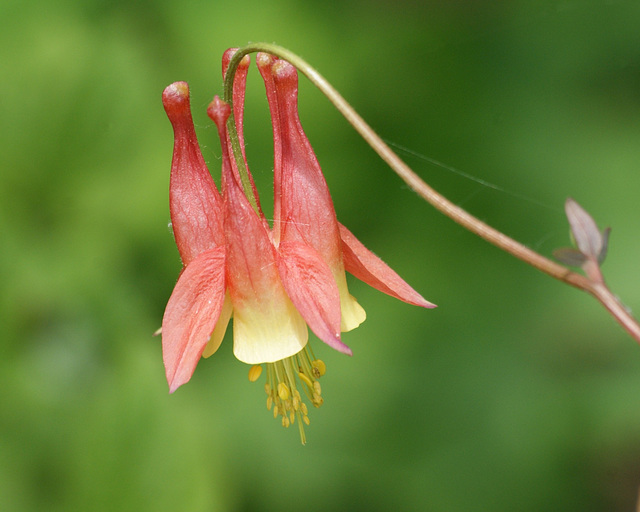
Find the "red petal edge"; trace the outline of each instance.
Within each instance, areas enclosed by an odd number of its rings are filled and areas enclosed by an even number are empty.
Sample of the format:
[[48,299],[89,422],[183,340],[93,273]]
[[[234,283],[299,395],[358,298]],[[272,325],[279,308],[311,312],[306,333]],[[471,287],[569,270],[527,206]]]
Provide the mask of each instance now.
[[225,297],[225,258],[224,247],[218,247],[200,254],[185,268],[178,281],[169,300],[163,317],[162,330],[163,357],[168,383],[172,394],[179,386],[189,381],[192,375],[219,317]]
[[345,354],[352,355],[351,349],[340,340],[341,311],[339,291],[330,268],[313,248],[300,242],[282,242],[279,247],[278,269],[287,294],[310,328],[319,338],[333,348]]
[[364,246],[347,228],[340,224],[340,232],[342,243],[345,270],[364,282],[384,293],[410,304],[432,309],[437,306],[426,300],[408,284],[394,271],[379,258]]

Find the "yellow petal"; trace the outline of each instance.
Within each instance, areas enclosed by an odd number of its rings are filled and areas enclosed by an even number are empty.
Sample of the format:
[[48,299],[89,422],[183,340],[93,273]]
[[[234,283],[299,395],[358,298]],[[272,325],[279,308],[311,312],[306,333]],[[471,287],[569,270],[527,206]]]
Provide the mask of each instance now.
[[304,348],[308,338],[308,332],[306,324],[289,299],[285,297],[283,300],[265,301],[258,307],[235,308],[233,325],[234,333],[234,353],[237,359],[248,364],[258,364],[277,361],[292,356]]
[[214,354],[218,349],[225,335],[229,321],[231,317],[233,310],[232,304],[228,293],[227,291],[220,315],[213,332],[203,352],[202,357],[207,358]]
[[349,292],[347,286],[345,274],[343,270],[340,276],[334,273],[340,294],[341,312],[341,331],[346,332],[356,328],[366,319],[366,312]]

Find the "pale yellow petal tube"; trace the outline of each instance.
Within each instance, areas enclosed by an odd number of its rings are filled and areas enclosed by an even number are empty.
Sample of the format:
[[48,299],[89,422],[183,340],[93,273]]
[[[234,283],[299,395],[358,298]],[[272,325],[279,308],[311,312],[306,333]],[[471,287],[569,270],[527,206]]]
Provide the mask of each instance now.
[[233,322],[234,336],[234,355],[241,361],[248,364],[258,364],[277,361],[292,356],[304,348],[308,339],[308,331],[306,323],[286,295],[276,298],[272,297],[259,304],[235,309]]
[[212,334],[204,350],[202,355],[204,358],[208,358],[216,352],[220,346],[222,342],[228,326],[233,310],[233,308],[228,291],[225,296],[225,297],[220,316]]
[[342,272],[334,272],[334,277],[336,280],[340,294],[341,316],[341,331],[346,332],[354,329],[360,325],[366,318],[366,312],[353,296],[349,293],[347,285],[345,273],[343,269]]

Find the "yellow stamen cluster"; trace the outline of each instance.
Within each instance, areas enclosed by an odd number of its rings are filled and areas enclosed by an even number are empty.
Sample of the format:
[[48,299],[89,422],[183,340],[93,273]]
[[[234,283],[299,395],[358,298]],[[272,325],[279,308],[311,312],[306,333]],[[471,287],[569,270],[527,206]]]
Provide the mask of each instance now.
[[[308,344],[303,350],[293,356],[271,363],[266,363],[267,369],[267,381],[265,385],[265,389],[267,396],[267,409],[273,411],[274,418],[281,417],[282,425],[287,428],[297,422],[300,433],[302,444],[306,443],[304,425],[310,425],[307,405],[302,400],[302,396],[299,390],[300,387],[313,406],[317,408],[322,405],[321,387],[318,379],[326,373],[326,366],[323,361],[315,358]],[[249,379],[252,383],[258,379],[263,369],[260,365],[254,365],[249,372]]]

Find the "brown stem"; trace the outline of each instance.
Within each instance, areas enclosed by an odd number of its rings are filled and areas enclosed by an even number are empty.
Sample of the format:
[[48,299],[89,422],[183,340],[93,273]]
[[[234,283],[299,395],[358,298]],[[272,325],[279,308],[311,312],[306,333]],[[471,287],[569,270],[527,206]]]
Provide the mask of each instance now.
[[584,289],[595,297],[612,315],[633,338],[640,342],[640,325],[633,317],[630,312],[608,288],[604,283],[590,283],[591,287]]
[[251,44],[240,50],[238,57],[254,51],[264,51],[275,55],[288,61],[301,71],[314,85],[320,89],[356,130],[389,166],[419,195],[438,210],[462,226],[498,247],[556,279],[588,292],[598,300],[636,341],[640,344],[640,325],[628,311],[602,282],[595,282],[543,256],[481,221],[447,199],[428,185],[400,159],[333,87],[330,83],[305,61],[286,49],[266,43]]

